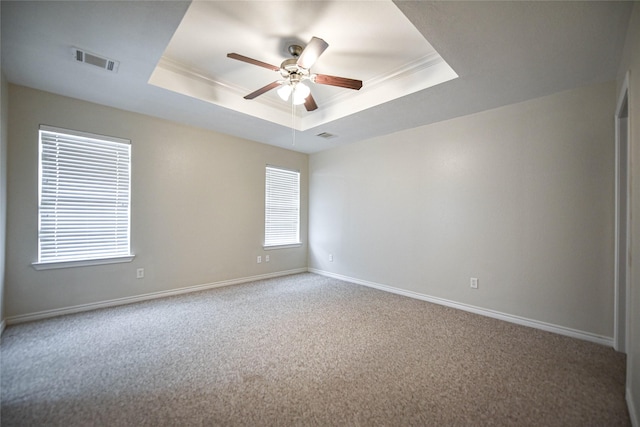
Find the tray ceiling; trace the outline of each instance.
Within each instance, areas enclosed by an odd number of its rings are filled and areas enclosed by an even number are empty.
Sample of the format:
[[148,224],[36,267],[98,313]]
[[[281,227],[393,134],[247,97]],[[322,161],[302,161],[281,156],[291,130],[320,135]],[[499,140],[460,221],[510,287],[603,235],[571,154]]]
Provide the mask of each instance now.
[[[290,1],[253,3],[249,9],[245,2],[222,2],[196,1],[191,4],[149,80],[151,84],[284,126],[290,126],[303,131],[456,78],[457,75],[413,25],[391,1],[359,2],[332,1],[300,3]],[[242,97],[282,77],[278,72],[227,58],[227,53],[234,52],[277,66],[290,57],[288,45],[297,44],[303,47],[312,36],[320,37],[330,44],[312,68],[313,72],[363,80],[363,88],[359,91],[309,83],[319,108],[308,113],[302,105],[295,107],[279,98],[274,89],[253,100],[246,100]]]

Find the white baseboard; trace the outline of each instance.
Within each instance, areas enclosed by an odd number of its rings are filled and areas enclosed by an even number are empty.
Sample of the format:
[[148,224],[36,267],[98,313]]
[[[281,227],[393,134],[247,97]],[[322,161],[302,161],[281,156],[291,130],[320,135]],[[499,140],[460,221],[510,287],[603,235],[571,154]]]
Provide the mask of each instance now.
[[640,409],[635,407],[636,403],[633,399],[631,391],[627,383],[627,387],[625,395],[629,414],[631,421],[632,427],[640,427],[638,419],[638,409]]
[[611,347],[613,347],[614,342],[612,337],[607,337],[548,323],[487,309],[415,292],[350,277],[313,268],[309,268],[308,271],[314,273],[365,286],[425,301],[462,310],[489,317],[517,324],[584,340]]
[[32,321],[45,319],[57,316],[76,313],[145,301],[160,298],[227,286],[306,272],[310,272],[369,287],[466,311],[518,324],[613,347],[613,338],[590,333],[491,310],[432,296],[350,277],[312,268],[301,268],[291,270],[204,284],[134,296],[93,303],[85,304],[9,317],[0,323],[0,334],[6,325],[12,325]]
[[[176,289],[145,294],[129,297],[115,299],[93,303],[85,304],[50,310],[8,317],[6,320],[6,325],[11,325],[49,318],[64,315],[123,305],[155,299],[210,289],[278,277],[307,272],[306,268],[296,269],[242,278],[180,288]],[[5,323],[3,320],[2,324],[4,328]]]

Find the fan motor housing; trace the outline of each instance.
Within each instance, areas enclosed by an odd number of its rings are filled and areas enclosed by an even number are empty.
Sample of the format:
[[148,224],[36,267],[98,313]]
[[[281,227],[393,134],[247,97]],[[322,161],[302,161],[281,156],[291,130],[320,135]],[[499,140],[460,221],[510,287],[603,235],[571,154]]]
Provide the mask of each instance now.
[[291,58],[282,62],[280,71],[282,76],[285,78],[290,78],[293,80],[300,80],[304,77],[307,77],[309,74],[309,70],[304,69],[298,66],[296,58]]

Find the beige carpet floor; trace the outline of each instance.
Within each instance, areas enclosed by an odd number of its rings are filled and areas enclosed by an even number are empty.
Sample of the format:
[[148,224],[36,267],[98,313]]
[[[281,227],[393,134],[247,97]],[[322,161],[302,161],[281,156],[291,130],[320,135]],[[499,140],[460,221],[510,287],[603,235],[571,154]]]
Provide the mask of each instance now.
[[207,426],[212,425],[463,426],[630,426],[624,396],[625,356],[606,347],[311,274],[301,274],[7,327],[0,342],[1,426]]

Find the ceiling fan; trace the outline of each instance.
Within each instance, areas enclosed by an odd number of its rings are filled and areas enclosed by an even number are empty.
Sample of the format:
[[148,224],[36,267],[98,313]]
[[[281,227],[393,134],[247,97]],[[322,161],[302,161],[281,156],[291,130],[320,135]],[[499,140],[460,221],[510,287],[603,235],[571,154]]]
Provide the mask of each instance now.
[[307,111],[312,111],[318,108],[308,86],[303,83],[306,79],[314,83],[358,90],[362,87],[362,81],[358,80],[321,74],[311,73],[310,69],[319,57],[329,46],[323,39],[313,37],[304,49],[298,45],[289,45],[288,50],[292,57],[283,61],[280,67],[235,53],[228,53],[227,57],[263,67],[280,73],[283,79],[275,81],[245,96],[244,99],[253,99],[277,87],[279,96],[286,101],[292,96],[294,105],[304,104]]

